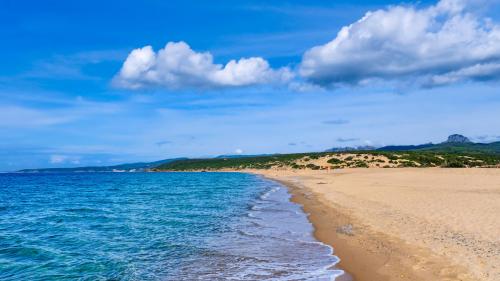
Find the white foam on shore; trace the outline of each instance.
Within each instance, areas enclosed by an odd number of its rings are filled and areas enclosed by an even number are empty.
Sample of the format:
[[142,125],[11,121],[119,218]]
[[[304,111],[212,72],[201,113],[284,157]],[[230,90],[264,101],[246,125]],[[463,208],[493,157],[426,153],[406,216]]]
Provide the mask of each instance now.
[[[275,239],[284,240],[288,242],[292,245],[298,243],[303,243],[316,245],[328,251],[322,255],[324,259],[329,261],[323,266],[301,273],[300,276],[294,276],[289,279],[279,279],[282,280],[334,280],[345,273],[334,266],[341,260],[335,256],[333,247],[315,239],[313,235],[314,228],[308,219],[306,214],[298,204],[291,202],[291,196],[286,187],[280,186],[278,183],[272,182],[273,186],[259,198],[263,201],[261,202],[256,202],[249,213],[250,217],[263,217],[267,215],[262,213],[261,216],[252,213],[266,209],[266,207],[255,207],[261,205],[267,205],[267,210],[273,212],[280,212],[286,214],[288,213],[289,217],[278,219],[272,216],[266,219],[276,222],[281,222],[281,225],[286,232],[285,234],[278,232],[279,236],[275,237],[269,236]],[[282,208],[277,210],[274,206],[279,205]]]
[[265,185],[265,190],[255,200],[248,205],[247,211],[230,223],[230,228],[216,237],[212,237],[204,242],[203,247],[207,249],[202,259],[197,258],[194,263],[176,276],[181,276],[185,280],[232,280],[236,281],[257,280],[280,281],[333,281],[345,272],[335,267],[339,260],[334,254],[333,248],[315,239],[313,235],[314,229],[300,205],[290,201],[291,197],[287,188],[275,182],[260,177],[255,180],[255,185]]

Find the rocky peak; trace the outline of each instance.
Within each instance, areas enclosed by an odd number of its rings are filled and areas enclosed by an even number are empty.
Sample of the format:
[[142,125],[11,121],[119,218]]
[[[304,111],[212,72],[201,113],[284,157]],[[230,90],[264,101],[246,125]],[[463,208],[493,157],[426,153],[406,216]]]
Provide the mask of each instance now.
[[471,141],[466,137],[462,135],[458,134],[452,134],[454,135],[450,135],[445,143],[470,143]]

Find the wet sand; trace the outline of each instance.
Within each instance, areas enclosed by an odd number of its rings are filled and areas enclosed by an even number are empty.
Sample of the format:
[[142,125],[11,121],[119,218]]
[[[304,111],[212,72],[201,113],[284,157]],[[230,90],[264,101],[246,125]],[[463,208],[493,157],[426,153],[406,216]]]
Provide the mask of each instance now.
[[433,169],[404,168],[400,169],[348,169],[332,171],[275,170],[251,171],[289,186],[295,202],[302,204],[315,228],[315,236],[321,241],[333,246],[336,254],[341,260],[339,267],[351,274],[356,281],[420,280],[465,281],[473,280],[496,281],[500,280],[500,207],[500,169]]

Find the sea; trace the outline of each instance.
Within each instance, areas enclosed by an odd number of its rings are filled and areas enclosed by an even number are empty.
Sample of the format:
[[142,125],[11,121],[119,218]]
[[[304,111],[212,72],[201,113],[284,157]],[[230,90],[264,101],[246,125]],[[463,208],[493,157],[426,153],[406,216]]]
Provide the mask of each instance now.
[[172,173],[0,173],[0,281],[112,280],[279,280],[333,280],[344,272],[335,267],[339,260],[333,253],[332,248],[316,240],[313,235],[313,228],[300,206],[290,201],[290,195],[284,186],[256,175],[241,173]]

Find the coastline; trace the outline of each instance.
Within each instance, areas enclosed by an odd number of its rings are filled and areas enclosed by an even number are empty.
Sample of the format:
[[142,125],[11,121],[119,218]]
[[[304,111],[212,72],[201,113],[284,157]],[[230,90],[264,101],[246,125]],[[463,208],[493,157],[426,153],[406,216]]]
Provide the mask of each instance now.
[[[314,234],[318,240],[332,246],[335,250],[334,254],[339,257],[341,261],[337,266],[351,275],[355,281],[383,281],[408,280],[412,281],[433,280],[453,281],[494,280],[498,275],[498,271],[493,264],[499,259],[495,254],[500,245],[499,241],[492,240],[492,248],[482,250],[493,252],[493,257],[491,261],[479,260],[482,256],[474,254],[485,244],[475,245],[468,245],[473,242],[470,237],[464,236],[460,238],[467,240],[463,245],[451,249],[446,243],[454,244],[458,241],[445,241],[441,246],[439,241],[433,245],[427,243],[428,237],[422,237],[421,242],[418,238],[413,240],[403,233],[398,233],[389,227],[382,225],[378,227],[361,214],[360,210],[333,200],[324,193],[325,188],[330,187],[332,179],[338,182],[339,177],[348,174],[343,180],[350,176],[356,176],[360,173],[367,177],[374,176],[373,184],[380,180],[380,174],[391,174],[388,179],[396,182],[401,179],[391,177],[400,172],[413,173],[424,173],[431,177],[454,177],[456,173],[467,174],[471,179],[483,176],[491,171],[496,180],[500,174],[500,170],[494,169],[471,169],[462,173],[459,168],[449,172],[445,169],[389,169],[350,169],[340,173],[327,173],[323,171],[263,170],[251,170],[246,172],[257,174],[278,182],[288,187],[292,196],[292,201],[302,205],[315,229]],[[469,254],[470,258],[469,263],[461,262],[460,258],[466,258]],[[436,239],[447,240],[439,235],[444,233],[434,233]],[[420,225],[419,227],[433,227],[432,223]],[[397,220],[392,214],[388,213],[387,216]],[[337,280],[342,281],[350,279],[345,277]],[[489,190],[497,196],[496,190]],[[370,206],[364,210],[370,213]],[[485,192],[482,188],[477,192]],[[454,234],[462,235],[468,232]],[[469,252],[459,254],[465,250]],[[384,212],[390,212],[388,208]],[[454,258],[456,252],[458,258]]]

